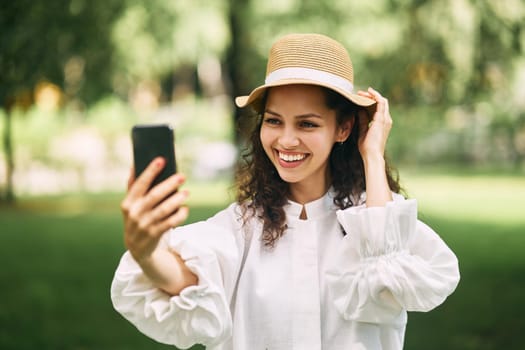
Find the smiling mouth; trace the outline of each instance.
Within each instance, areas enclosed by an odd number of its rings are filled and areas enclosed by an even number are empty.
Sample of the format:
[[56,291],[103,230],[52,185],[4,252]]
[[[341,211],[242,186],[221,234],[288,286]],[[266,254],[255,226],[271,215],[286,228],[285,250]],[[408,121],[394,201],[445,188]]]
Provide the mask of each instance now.
[[288,154],[278,151],[278,153],[279,159],[285,162],[290,163],[301,161],[307,157],[307,154]]

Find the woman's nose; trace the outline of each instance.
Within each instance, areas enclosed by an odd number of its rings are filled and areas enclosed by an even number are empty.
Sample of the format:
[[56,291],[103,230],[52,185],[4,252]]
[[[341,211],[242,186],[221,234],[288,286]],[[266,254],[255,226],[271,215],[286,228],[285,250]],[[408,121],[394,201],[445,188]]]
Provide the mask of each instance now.
[[279,143],[283,148],[288,149],[298,146],[300,142],[298,136],[295,131],[291,128],[284,128],[282,133],[279,138]]

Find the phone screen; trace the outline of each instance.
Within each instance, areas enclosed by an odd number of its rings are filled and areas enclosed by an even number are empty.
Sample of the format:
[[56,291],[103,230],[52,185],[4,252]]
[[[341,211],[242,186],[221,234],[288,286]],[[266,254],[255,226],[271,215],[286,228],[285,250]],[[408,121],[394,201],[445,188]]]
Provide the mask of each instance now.
[[159,175],[154,180],[150,188],[161,182],[176,172],[176,167],[174,143],[174,133],[172,127],[168,124],[153,124],[149,125],[135,125],[132,129],[133,154],[134,160],[135,178],[137,178],[151,162],[156,157],[163,157],[166,161],[166,165]]

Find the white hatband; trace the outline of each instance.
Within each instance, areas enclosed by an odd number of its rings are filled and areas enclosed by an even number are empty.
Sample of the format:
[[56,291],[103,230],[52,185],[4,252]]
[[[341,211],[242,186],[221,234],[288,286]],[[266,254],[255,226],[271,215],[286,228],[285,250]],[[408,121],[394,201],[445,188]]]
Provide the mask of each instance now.
[[308,68],[290,67],[285,68],[277,69],[268,75],[265,80],[265,84],[271,84],[279,80],[290,79],[301,79],[315,81],[323,83],[327,85],[336,87],[348,93],[353,93],[353,84],[346,79],[328,72]]

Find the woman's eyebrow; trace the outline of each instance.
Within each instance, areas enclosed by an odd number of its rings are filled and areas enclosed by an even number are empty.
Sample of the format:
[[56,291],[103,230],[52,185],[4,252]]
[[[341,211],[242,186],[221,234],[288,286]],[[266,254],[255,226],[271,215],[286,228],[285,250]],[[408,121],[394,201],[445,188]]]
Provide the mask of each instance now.
[[312,118],[310,117],[323,119],[322,116],[314,113],[313,113],[306,113],[308,114],[304,114],[295,116],[295,118],[299,119]]
[[264,112],[269,114],[273,114],[272,115],[281,117],[281,115],[276,112],[273,111],[269,109],[265,109],[265,111]]
[[[307,114],[296,115],[295,118],[300,119],[310,118],[311,117],[318,118],[322,119],[322,116],[315,113],[305,113]],[[267,113],[275,116],[282,117],[279,113],[276,112],[269,109],[265,109],[265,113]]]

